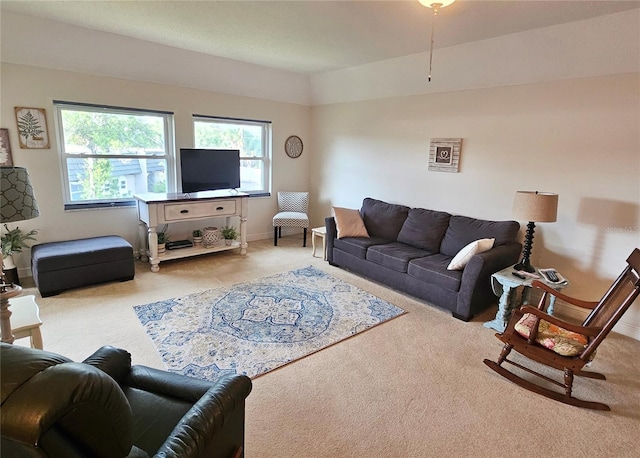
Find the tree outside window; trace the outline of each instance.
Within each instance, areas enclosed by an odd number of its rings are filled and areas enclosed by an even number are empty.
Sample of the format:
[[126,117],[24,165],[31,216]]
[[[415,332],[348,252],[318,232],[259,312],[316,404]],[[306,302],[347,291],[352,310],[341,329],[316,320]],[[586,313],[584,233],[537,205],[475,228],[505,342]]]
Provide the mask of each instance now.
[[169,192],[175,189],[170,179],[175,173],[168,173],[169,164],[173,162],[172,153],[173,147],[167,140],[167,133],[171,132],[173,119],[171,113],[160,113],[121,108],[101,107],[69,104],[64,102],[54,103],[63,146],[61,156],[66,194],[65,205],[70,206],[77,204],[107,204],[132,202],[134,193],[155,192]]
[[240,171],[241,183],[241,191],[255,195],[269,192],[270,186],[269,180],[270,174],[270,135],[271,123],[264,121],[253,121],[201,116],[194,116],[194,126],[195,148],[225,149],[236,149],[240,151],[241,167]]

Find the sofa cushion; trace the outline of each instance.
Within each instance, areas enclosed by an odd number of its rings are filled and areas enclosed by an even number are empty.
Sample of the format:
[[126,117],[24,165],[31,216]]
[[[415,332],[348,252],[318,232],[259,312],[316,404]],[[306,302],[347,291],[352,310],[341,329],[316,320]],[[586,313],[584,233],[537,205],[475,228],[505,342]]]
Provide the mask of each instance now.
[[407,217],[410,208],[405,206],[388,203],[370,198],[364,198],[361,212],[364,223],[370,236],[396,241],[399,233]]
[[411,276],[425,282],[434,284],[451,291],[457,292],[460,288],[462,275],[462,271],[458,270],[448,270],[447,267],[451,261],[451,257],[441,254],[435,254],[424,257],[413,259],[409,262],[407,273]]
[[423,250],[398,242],[392,242],[384,245],[376,245],[372,246],[367,250],[366,259],[370,261],[388,268],[401,272],[406,272],[408,263],[412,259],[422,257],[429,254]]
[[391,241],[380,238],[374,237],[367,238],[363,237],[348,237],[340,239],[334,239],[334,248],[338,249],[362,259],[365,259],[367,250],[370,246],[377,245],[383,245],[388,243]]
[[418,208],[413,208],[408,211],[408,216],[404,223],[398,236],[398,241],[427,251],[433,253],[438,253],[440,250],[440,244],[447,230],[451,216],[449,213]]
[[447,267],[448,270],[462,270],[474,255],[490,250],[494,245],[495,239],[491,238],[492,239],[482,239],[474,241],[467,245],[456,254]]
[[369,237],[369,236],[361,216],[359,210],[355,209],[350,209],[338,207],[332,207],[336,223],[337,233],[337,238],[339,239],[347,237]]
[[495,238],[494,246],[498,246],[513,242],[515,241],[520,227],[519,223],[515,221],[493,221],[483,220],[462,216],[452,216],[449,222],[449,226],[440,247],[440,253],[453,257],[464,247],[475,240],[487,238]]

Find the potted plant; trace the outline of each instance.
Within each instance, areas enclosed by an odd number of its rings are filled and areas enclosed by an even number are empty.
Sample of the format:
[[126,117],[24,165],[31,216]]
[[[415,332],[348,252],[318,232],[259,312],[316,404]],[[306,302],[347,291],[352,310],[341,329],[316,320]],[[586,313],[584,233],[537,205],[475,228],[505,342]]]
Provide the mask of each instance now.
[[225,244],[227,245],[231,245],[233,240],[237,240],[236,239],[238,235],[236,228],[232,226],[224,226],[221,230],[222,235],[225,240]]
[[203,234],[201,230],[197,229],[192,231],[193,241],[194,245],[201,245],[202,243],[202,236]]
[[[9,231],[7,224],[3,224],[6,231],[1,237],[0,240],[3,262],[3,270],[7,271],[16,268],[16,266],[12,254],[21,252],[23,248],[28,248],[29,246],[26,242],[30,240],[35,241],[34,235],[35,235],[39,232],[35,229],[25,233],[18,227]],[[19,284],[19,279],[15,274],[15,283]]]
[[168,240],[168,236],[166,232],[167,226],[166,224],[164,227],[157,232],[157,233],[158,255],[162,255],[165,253],[166,249],[166,245],[165,245]]

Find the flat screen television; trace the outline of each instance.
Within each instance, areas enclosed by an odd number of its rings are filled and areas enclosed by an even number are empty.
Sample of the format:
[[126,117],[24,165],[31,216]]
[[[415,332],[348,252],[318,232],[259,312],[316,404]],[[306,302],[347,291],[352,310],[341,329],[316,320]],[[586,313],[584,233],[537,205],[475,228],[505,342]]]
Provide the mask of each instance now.
[[240,161],[239,150],[213,149],[201,149],[181,148],[180,153],[180,158],[182,193],[188,193],[224,189],[236,189],[240,187]]

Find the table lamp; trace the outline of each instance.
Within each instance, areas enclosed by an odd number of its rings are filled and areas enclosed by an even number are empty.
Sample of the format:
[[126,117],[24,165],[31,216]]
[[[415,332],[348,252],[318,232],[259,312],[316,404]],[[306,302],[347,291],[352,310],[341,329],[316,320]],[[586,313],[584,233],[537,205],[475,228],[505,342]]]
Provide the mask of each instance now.
[[530,256],[532,249],[535,226],[535,222],[555,222],[557,218],[558,194],[534,191],[517,191],[514,201],[513,212],[515,218],[528,221],[522,261],[514,266],[514,270],[521,270],[532,273],[535,272],[535,268],[530,264]]
[[[27,220],[39,216],[39,211],[27,170],[22,167],[8,167],[2,166],[0,170],[0,222],[5,223]],[[2,262],[2,269],[0,289],[0,329],[2,337],[2,342],[13,343],[14,337],[11,331],[9,303],[9,298],[19,295],[22,290],[21,286],[11,283],[7,284],[4,268],[4,262]]]

